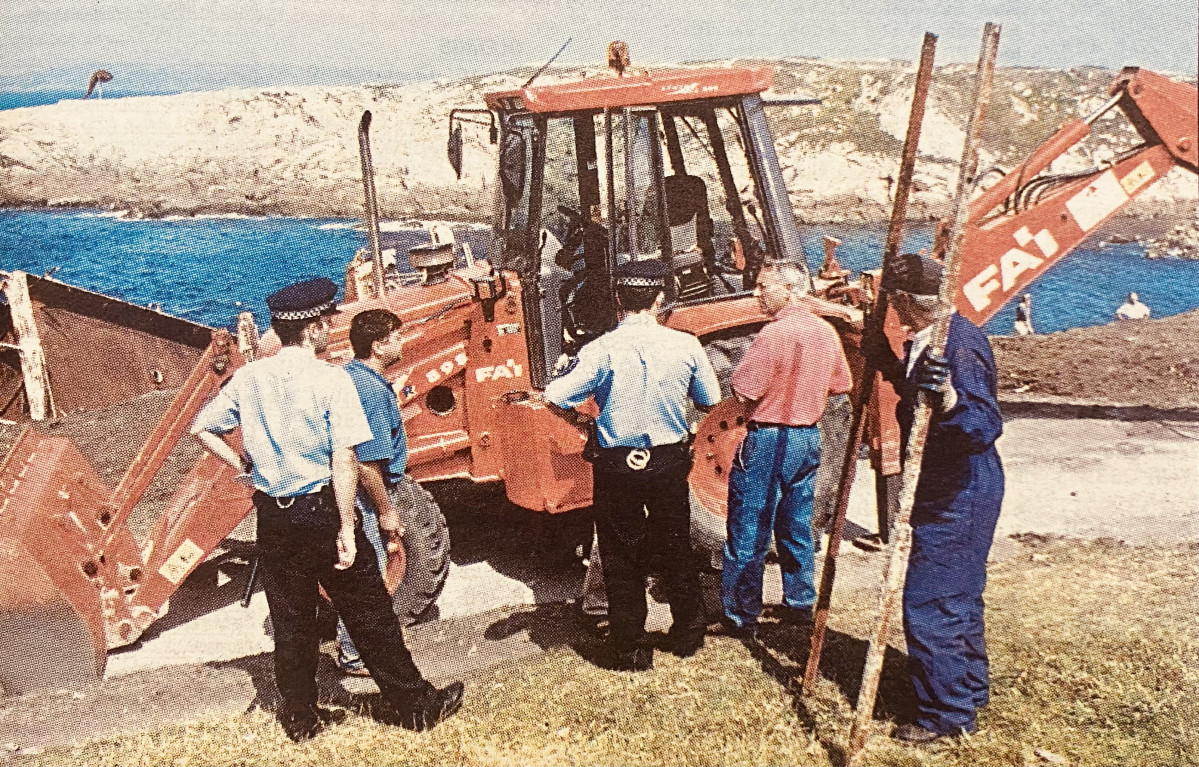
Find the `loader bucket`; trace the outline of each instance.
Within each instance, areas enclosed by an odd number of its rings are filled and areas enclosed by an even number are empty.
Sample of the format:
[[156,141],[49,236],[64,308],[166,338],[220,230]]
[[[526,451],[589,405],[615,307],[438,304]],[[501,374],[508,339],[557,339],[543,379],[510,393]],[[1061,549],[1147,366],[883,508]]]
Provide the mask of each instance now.
[[106,642],[97,583],[106,568],[103,556],[95,556],[94,545],[103,532],[96,515],[111,493],[69,439],[49,437],[27,428],[0,466],[0,685],[5,696],[94,680],[102,676],[106,660]]

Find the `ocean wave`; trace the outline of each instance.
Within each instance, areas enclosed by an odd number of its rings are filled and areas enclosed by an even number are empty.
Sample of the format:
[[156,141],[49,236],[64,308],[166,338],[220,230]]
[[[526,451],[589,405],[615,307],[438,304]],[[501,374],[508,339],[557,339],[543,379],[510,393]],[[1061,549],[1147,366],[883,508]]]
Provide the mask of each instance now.
[[120,210],[118,211],[87,211],[78,213],[76,217],[85,219],[94,218],[99,218],[122,219],[126,217],[130,211],[126,210]]
[[316,228],[323,231],[336,230],[359,229],[362,225],[356,222],[336,222],[318,225]]

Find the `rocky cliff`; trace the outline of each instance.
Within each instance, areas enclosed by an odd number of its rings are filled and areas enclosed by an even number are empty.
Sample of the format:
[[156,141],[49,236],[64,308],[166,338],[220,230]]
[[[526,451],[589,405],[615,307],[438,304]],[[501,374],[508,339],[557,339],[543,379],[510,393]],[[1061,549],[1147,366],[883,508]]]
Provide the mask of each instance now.
[[[360,216],[363,200],[355,130],[363,109],[374,112],[372,135],[380,205],[385,216],[485,220],[490,209],[494,148],[486,143],[486,129],[467,130],[464,179],[456,180],[445,158],[446,120],[452,106],[482,105],[482,93],[519,85],[530,72],[514,71],[481,77],[390,86],[270,88],[85,101],[79,100],[0,112],[0,205],[97,206],[132,210],[132,215],[211,213]],[[776,108],[772,117],[780,156],[795,209],[806,222],[886,219],[915,78],[913,65],[905,62],[847,62],[791,59],[767,62],[776,68],[775,93],[820,96],[822,106]],[[1012,167],[1068,118],[1088,113],[1104,101],[1114,72],[1090,68],[1069,70],[999,69],[982,166]],[[944,214],[954,185],[972,89],[972,66],[951,65],[939,68],[932,89],[920,149],[911,212],[917,218]],[[1055,173],[1094,167],[1140,140],[1116,109],[1097,122],[1091,138],[1054,164]],[[1145,214],[1194,212],[1199,191],[1194,175],[1176,170],[1143,196],[1128,212]],[[545,74],[540,82],[580,75],[580,69],[562,67]]]

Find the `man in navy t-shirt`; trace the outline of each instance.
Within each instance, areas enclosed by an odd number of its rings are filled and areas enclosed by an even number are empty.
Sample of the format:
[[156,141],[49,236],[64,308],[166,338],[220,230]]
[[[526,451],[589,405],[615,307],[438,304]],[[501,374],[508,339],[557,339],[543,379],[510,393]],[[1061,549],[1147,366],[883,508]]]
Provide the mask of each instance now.
[[[381,572],[386,572],[388,550],[397,550],[405,531],[390,492],[402,479],[407,461],[406,438],[396,396],[383,373],[391,365],[399,361],[402,355],[401,320],[392,312],[381,309],[370,309],[357,314],[352,320],[349,335],[355,358],[343,367],[354,383],[372,433],[372,439],[355,447],[360,466],[358,504],[362,516],[364,532],[374,547]],[[338,624],[339,654],[337,664],[345,673],[357,676],[369,675],[343,623]]]

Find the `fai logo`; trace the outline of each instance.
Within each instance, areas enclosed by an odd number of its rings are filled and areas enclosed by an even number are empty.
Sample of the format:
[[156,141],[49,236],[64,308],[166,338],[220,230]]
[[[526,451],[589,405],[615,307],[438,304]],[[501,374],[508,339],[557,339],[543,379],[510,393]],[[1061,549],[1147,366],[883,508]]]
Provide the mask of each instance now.
[[[998,264],[990,264],[967,282],[961,290],[976,311],[982,311],[992,303],[991,294],[998,290],[1005,294],[1012,290],[1022,274],[1027,271],[1034,271],[1043,265],[1044,261],[1058,252],[1059,246],[1052,234],[1046,228],[1033,235],[1027,227],[1022,227],[1012,235],[1021,248],[1012,248],[1001,256]],[[1033,244],[1042,256],[1021,249]]]
[[475,374],[477,382],[482,382],[488,380],[497,380],[507,378],[518,378],[522,376],[523,372],[523,366],[516,363],[511,357],[506,364],[491,366],[483,366],[476,369]]

